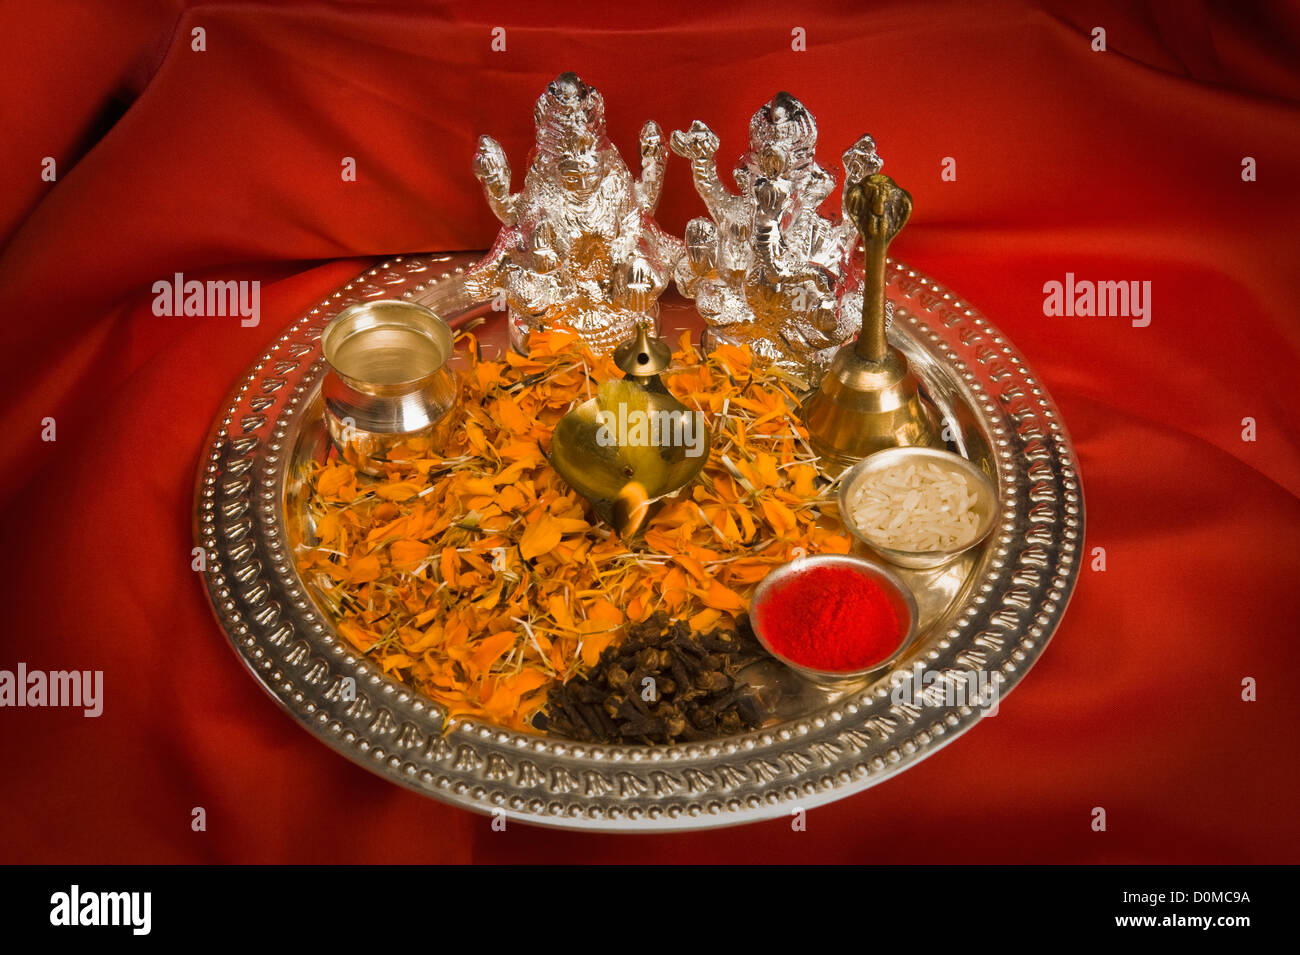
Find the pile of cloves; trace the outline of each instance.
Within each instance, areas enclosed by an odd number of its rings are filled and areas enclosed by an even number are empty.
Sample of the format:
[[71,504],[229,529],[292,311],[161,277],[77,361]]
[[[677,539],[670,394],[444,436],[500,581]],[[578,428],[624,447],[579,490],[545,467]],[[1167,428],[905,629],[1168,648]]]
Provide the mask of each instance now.
[[588,742],[640,744],[667,744],[735,734],[760,726],[763,720],[763,707],[750,687],[736,678],[739,671],[765,654],[747,628],[694,635],[684,622],[670,623],[665,615],[659,613],[642,623],[631,626],[624,642],[607,648],[596,665],[586,675],[550,689],[544,728],[550,735]]

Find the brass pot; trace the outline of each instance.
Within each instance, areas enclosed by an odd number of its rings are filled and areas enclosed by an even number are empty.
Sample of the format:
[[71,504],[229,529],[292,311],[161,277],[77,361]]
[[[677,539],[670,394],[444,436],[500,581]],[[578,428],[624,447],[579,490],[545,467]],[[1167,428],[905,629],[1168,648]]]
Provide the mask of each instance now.
[[322,386],[326,420],[332,440],[346,459],[366,474],[379,474],[392,448],[412,438],[431,437],[438,422],[454,405],[456,397],[455,380],[447,364],[453,348],[453,333],[443,320],[427,307],[399,300],[381,300],[350,306],[333,319],[321,336],[322,350],[329,367]]

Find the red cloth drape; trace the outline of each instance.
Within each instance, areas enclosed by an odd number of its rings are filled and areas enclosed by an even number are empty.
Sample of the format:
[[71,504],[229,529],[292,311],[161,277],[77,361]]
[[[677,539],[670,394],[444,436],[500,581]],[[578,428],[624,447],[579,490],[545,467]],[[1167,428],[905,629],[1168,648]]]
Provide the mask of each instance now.
[[[1300,13],[1295,5],[1005,3],[660,4],[287,3],[55,2],[1,7],[0,297],[6,360],[0,480],[4,553],[0,669],[103,669],[106,701],[98,720],[64,710],[0,709],[0,861],[877,861],[1294,862],[1300,854],[1295,733],[1300,443],[1295,405],[1298,284],[1294,224],[1300,217]],[[894,251],[975,303],[1018,344],[1057,399],[1078,449],[1088,504],[1088,550],[1105,548],[1105,571],[1087,568],[1054,643],[997,715],[897,779],[811,813],[804,833],[780,821],[728,831],[647,837],[581,835],[489,822],[393,786],[331,753],[281,714],[232,656],[190,568],[192,490],[200,446],[227,389],[283,326],[382,254],[486,247],[496,229],[469,170],[476,135],[496,135],[522,174],[535,96],[566,68],[603,90],[612,138],[634,164],[640,123],[654,117],[668,131],[703,118],[721,135],[723,164],[741,152],[749,115],[780,88],[796,93],[819,118],[824,166],[864,131],[875,135],[888,172],[914,194],[916,213]],[[262,323],[153,316],[150,285],[173,275],[262,281]],[[1043,284],[1069,272],[1081,279],[1151,281],[1152,323],[1043,315]],[[683,160],[671,158],[659,221],[677,234],[701,209]],[[356,158],[357,182],[341,181],[342,158]],[[206,808],[207,832],[191,831],[192,808]],[[56,419],[56,441],[41,441],[42,419]],[[493,27],[506,29],[506,51],[491,50]],[[1107,831],[1090,827],[1096,806],[1107,809]],[[57,180],[41,179],[44,157],[56,160]],[[940,178],[945,156],[955,159],[956,181]],[[1244,679],[1256,680],[1257,701],[1242,701]],[[1242,181],[1244,157],[1255,159],[1256,181]],[[1106,29],[1106,51],[1093,50],[1093,28]]]

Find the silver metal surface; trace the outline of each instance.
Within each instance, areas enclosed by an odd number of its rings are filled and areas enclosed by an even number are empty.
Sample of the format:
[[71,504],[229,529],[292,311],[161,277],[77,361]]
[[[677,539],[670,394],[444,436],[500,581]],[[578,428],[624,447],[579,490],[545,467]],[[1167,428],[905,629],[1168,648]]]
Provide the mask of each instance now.
[[381,472],[390,450],[409,439],[432,435],[439,420],[454,406],[456,394],[454,377],[447,365],[453,351],[453,334],[443,320],[427,307],[404,301],[383,300],[350,306],[338,315],[321,334],[322,351],[329,368],[322,385],[326,421],[332,439],[346,460],[372,476]]
[[[978,546],[992,531],[1000,511],[997,496],[997,487],[986,473],[969,460],[942,449],[909,446],[878,450],[839,476],[838,505],[844,524],[853,535],[890,563],[913,569],[934,569],[954,561],[962,554]],[[884,470],[909,463],[920,465],[932,463],[945,470],[956,471],[965,476],[976,497],[975,509],[978,521],[975,537],[965,544],[951,549],[919,552],[889,548],[867,536],[852,516],[851,501],[858,486]]]
[[[302,527],[298,465],[328,447],[320,391],[323,369],[318,336],[334,314],[355,302],[397,297],[429,305],[453,324],[476,312],[461,271],[473,256],[400,256],[367,271],[291,325],[236,384],[205,443],[196,490],[195,535],[209,557],[204,578],[216,616],[241,660],[280,705],[320,740],[379,775],[433,797],[484,813],[500,808],[511,820],[579,829],[658,831],[712,827],[786,816],[861,791],[903,771],[972,727],[986,711],[977,705],[947,702],[937,690],[982,672],[998,683],[1002,701],[1043,651],[1065,609],[1081,563],[1085,510],[1074,453],[1059,413],[1012,343],[972,308],[918,272],[896,261],[888,265],[889,292],[896,309],[889,342],[900,348],[948,423],[959,451],[995,476],[1004,510],[986,543],[937,571],[899,571],[917,597],[921,633],[891,672],[841,692],[811,686],[771,660],[767,679],[790,689],[777,724],[740,736],[686,745],[647,747],[576,744],[465,721],[445,732],[440,708],[383,674],[336,633],[295,570],[293,555]],[[924,699],[911,703],[891,700],[890,676],[916,663],[942,675]],[[480,340],[504,339],[502,315],[493,315]]]
[[536,143],[520,193],[511,193],[511,170],[502,146],[489,136],[481,136],[473,165],[490,207],[503,225],[491,251],[470,270],[466,283],[482,299],[501,293],[510,316],[510,343],[523,352],[529,332],[563,323],[578,331],[594,352],[606,354],[635,332],[639,321],[653,321],[658,314],[657,300],[671,278],[673,265],[683,252],[681,240],[662,231],[653,218],[662,186],[667,155],[658,124],[647,120],[640,133],[641,174],[636,180],[606,134],[603,96],[571,72],[555,78],[537,101],[534,113]]
[[[854,683],[892,665],[911,645],[917,635],[920,616],[918,606],[909,586],[885,565],[853,554],[819,554],[797,559],[781,566],[766,575],[755,590],[751,602],[750,620],[755,637],[768,653],[802,676],[819,683],[835,686]],[[846,567],[872,579],[891,595],[891,602],[900,619],[905,622],[894,650],[877,662],[859,670],[842,672],[821,670],[797,663],[774,649],[768,637],[768,629],[763,620],[763,606],[773,590],[818,566],[835,566]]]
[[[845,208],[833,219],[817,211],[836,186],[835,177],[816,162],[817,128],[813,115],[794,97],[783,91],[756,111],[749,124],[750,143],[731,174],[741,192],[734,194],[721,182],[716,165],[719,138],[701,120],[671,135],[672,150],[691,161],[693,181],[710,217],[693,219],[686,229],[686,254],[674,270],[678,291],[693,299],[708,324],[707,342],[743,344],[814,386],[827,369],[838,348],[858,331],[862,318],[861,265],[850,265],[858,233]],[[883,164],[869,135],[864,135],[842,156],[847,182],[859,182],[880,171]]]

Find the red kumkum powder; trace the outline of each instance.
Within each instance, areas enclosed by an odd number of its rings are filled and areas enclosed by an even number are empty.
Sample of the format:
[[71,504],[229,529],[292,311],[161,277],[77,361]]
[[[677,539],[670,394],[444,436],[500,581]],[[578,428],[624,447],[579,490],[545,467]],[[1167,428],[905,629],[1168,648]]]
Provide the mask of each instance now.
[[865,669],[887,658],[897,649],[902,637],[899,617],[886,589],[870,576],[846,566],[830,564],[813,567],[773,586],[756,609],[763,636],[773,650],[795,663],[818,671],[848,672]]

